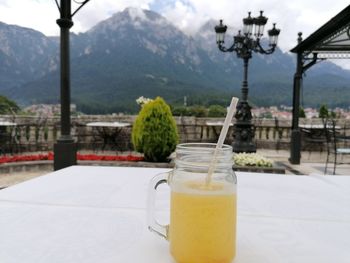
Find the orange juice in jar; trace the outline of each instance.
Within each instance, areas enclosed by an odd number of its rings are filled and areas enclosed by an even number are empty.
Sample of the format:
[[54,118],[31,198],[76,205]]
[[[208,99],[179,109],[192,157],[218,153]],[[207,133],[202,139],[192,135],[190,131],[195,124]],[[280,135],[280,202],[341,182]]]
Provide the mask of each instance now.
[[230,185],[218,184],[208,186],[194,183],[178,186],[173,186],[171,194],[171,215],[169,231],[170,249],[172,255],[178,263],[210,263],[212,262],[231,263],[235,255],[236,217],[236,194],[231,190]]

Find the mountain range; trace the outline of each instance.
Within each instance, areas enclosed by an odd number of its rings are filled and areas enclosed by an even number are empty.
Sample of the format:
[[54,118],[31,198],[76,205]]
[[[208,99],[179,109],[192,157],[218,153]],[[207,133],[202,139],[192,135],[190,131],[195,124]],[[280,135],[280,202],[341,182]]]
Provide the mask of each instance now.
[[[231,96],[239,96],[243,74],[243,62],[232,53],[221,53],[216,46],[214,27],[217,22],[210,20],[201,27],[196,34],[190,36],[181,31],[162,16],[152,11],[135,8],[128,8],[95,25],[85,33],[71,34],[71,80],[72,102],[76,104],[79,111],[90,113],[136,112],[138,107],[135,101],[140,96],[150,97],[161,96],[170,104],[181,105],[186,95],[188,104],[215,104],[228,105]],[[59,103],[59,37],[48,37],[41,33],[32,29],[0,23],[0,93],[13,99],[21,105],[37,103]],[[249,98],[252,104],[261,106],[274,105],[291,105],[292,99],[293,76],[295,71],[295,59],[292,53],[284,53],[278,47],[272,55],[253,54],[253,58],[249,62]],[[304,79],[302,101],[302,106],[318,106],[324,103],[333,106],[349,107],[350,91],[349,86],[350,72],[330,62],[322,62],[310,69]]]

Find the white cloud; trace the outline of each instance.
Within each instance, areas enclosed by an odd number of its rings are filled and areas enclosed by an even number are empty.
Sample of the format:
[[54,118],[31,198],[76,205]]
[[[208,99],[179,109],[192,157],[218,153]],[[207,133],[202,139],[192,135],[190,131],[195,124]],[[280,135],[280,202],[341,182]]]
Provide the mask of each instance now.
[[[138,7],[149,9],[151,5],[157,6],[157,1],[161,7],[160,13],[180,28],[191,33],[197,29],[200,25],[210,18],[217,19],[223,18],[228,25],[232,25],[237,28],[242,25],[242,18],[247,16],[247,11],[252,11],[252,15],[257,16],[260,10],[264,10],[266,15],[269,19],[266,29],[271,28],[272,22],[277,22],[277,27],[281,29],[281,34],[279,40],[279,45],[285,52],[296,45],[297,33],[302,30],[304,39],[343,9],[349,4],[348,0],[337,0],[333,1],[327,0],[321,1],[317,0],[298,0],[288,1],[272,0],[268,1],[256,0],[247,1],[245,0],[238,0],[234,1],[228,0],[175,0],[171,1],[157,0],[90,0],[74,17],[74,25],[71,31],[78,32],[86,31],[100,21],[106,19],[116,12],[120,11],[129,6]],[[59,35],[59,28],[56,23],[59,14],[54,0],[0,0],[0,20],[3,22],[33,28],[42,32],[47,35]],[[231,35],[235,34],[232,29],[227,32]]]
[[[14,24],[25,27],[29,27],[42,32],[47,35],[59,35],[59,28],[55,21],[59,18],[59,12],[55,2],[55,0],[0,0],[0,21],[9,24]],[[100,21],[108,18],[113,14],[130,6],[148,9],[153,0],[91,0],[73,17],[74,25],[71,31],[78,32],[84,32]],[[77,6],[72,0],[72,10],[76,10]]]
[[14,24],[35,29],[49,35],[55,34],[56,36],[58,33],[58,27],[55,22],[58,17],[58,13],[56,5],[54,1],[35,0],[10,0],[6,1],[0,0],[0,20],[8,24]]
[[83,32],[89,29],[99,22],[111,16],[115,13],[123,10],[127,7],[137,7],[145,9],[149,9],[150,4],[154,0],[90,0],[76,15],[73,20],[75,24],[72,30],[76,32]]
[[[177,0],[175,5],[170,8],[164,9],[163,14],[180,28],[190,32],[196,29],[205,21],[209,18],[213,18],[218,20],[222,18],[227,25],[231,25],[237,28],[241,27],[243,18],[247,16],[247,12],[251,11],[253,16],[259,15],[259,10],[264,10],[264,15],[270,18],[266,26],[266,30],[272,27],[273,22],[277,22],[277,27],[281,29],[281,34],[279,40],[279,44],[282,49],[286,51],[292,48],[296,45],[297,33],[301,31],[304,38],[312,33],[347,6],[349,4],[348,0],[325,1],[313,0],[298,0],[288,1],[272,0],[268,1],[256,0],[247,1],[243,0],[238,0],[233,2],[229,0],[187,0],[191,8],[185,5],[183,1]],[[228,31],[228,34],[236,34],[236,32]]]

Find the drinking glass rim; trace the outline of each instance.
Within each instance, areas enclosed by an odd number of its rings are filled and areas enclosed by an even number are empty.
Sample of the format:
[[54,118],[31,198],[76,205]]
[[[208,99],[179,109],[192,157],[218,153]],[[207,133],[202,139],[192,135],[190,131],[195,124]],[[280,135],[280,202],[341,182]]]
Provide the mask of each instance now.
[[[215,143],[181,143],[176,146],[176,150],[185,150],[183,151],[190,150],[188,151],[195,150],[201,150],[213,152],[214,151],[217,144]],[[232,152],[232,146],[225,144],[223,144],[221,149],[217,149],[220,151],[218,152],[224,152],[228,151]]]

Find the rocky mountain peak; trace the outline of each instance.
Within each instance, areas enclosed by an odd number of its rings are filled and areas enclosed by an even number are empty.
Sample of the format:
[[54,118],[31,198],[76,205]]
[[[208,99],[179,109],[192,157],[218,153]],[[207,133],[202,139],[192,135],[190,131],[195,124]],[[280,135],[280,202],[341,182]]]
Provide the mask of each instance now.
[[158,23],[161,22],[166,22],[167,24],[167,20],[159,14],[155,12],[152,11],[139,8],[131,7],[125,8],[124,11],[120,13],[122,14],[128,14],[132,22],[133,21],[139,21],[151,23],[154,22]]
[[151,29],[152,27],[156,30],[159,30],[159,28],[170,27],[174,27],[167,19],[157,13],[149,10],[145,10],[140,8],[129,7],[120,12],[118,12],[108,19],[101,22],[88,31],[88,33],[104,32],[111,31],[124,31],[126,26],[129,29],[134,28],[132,29],[140,30]]

